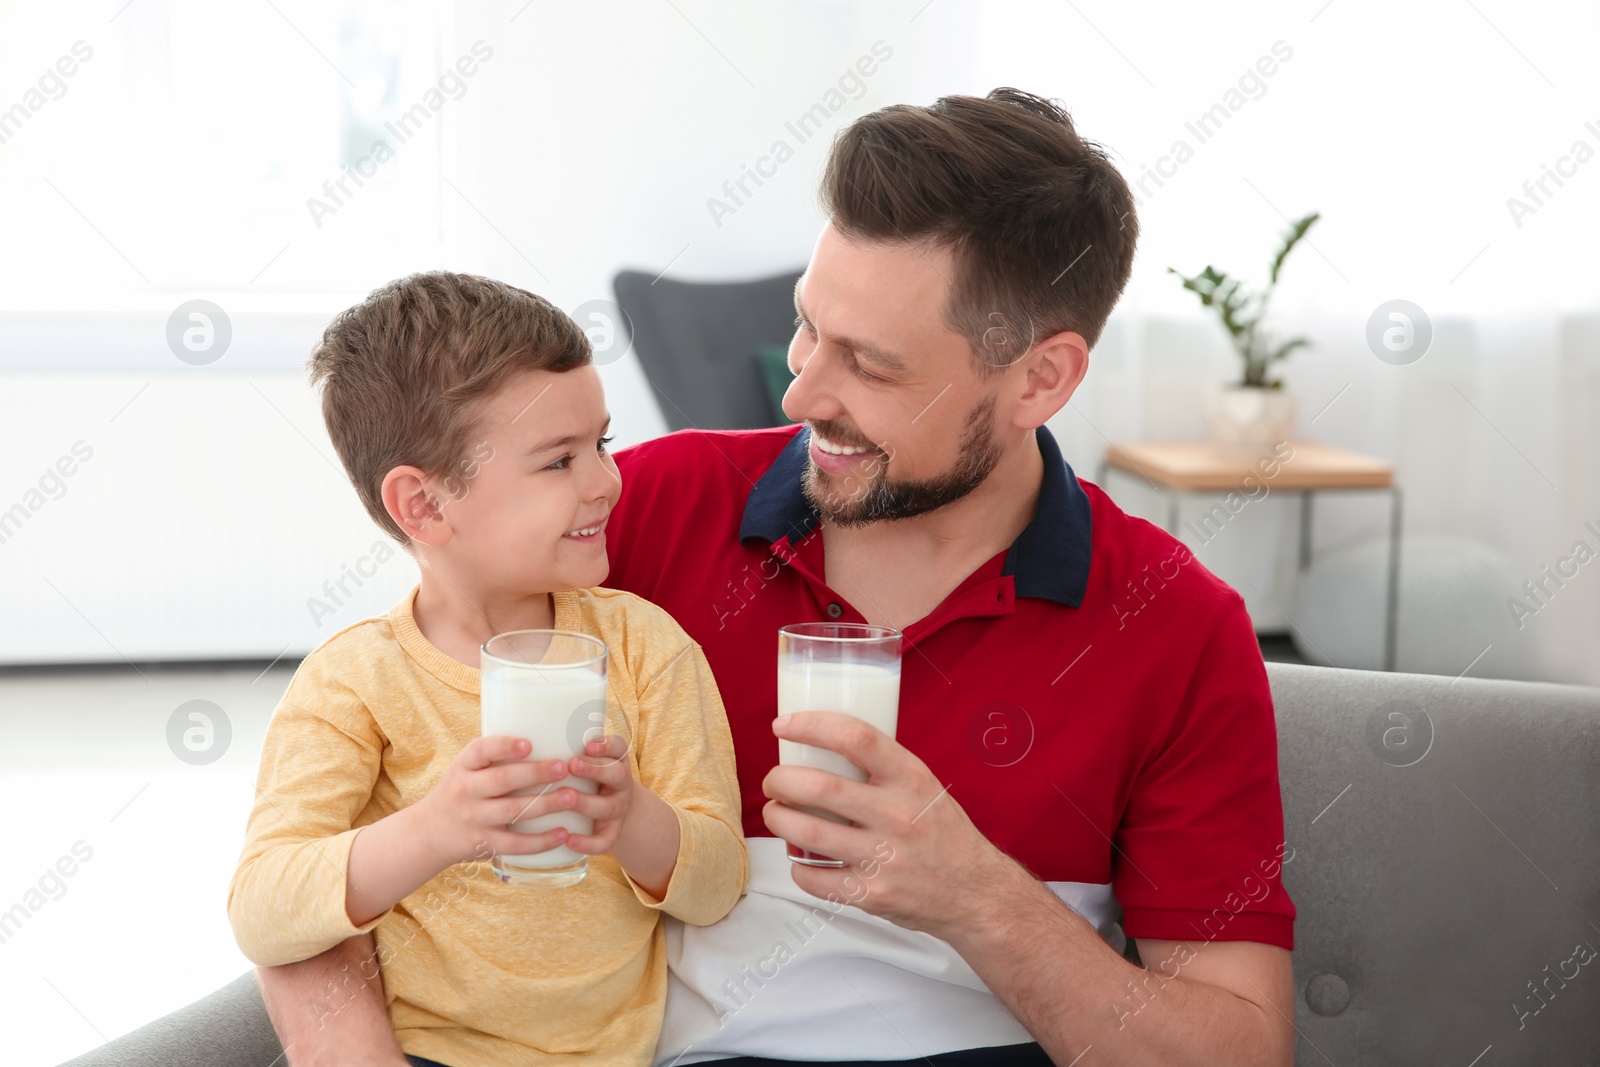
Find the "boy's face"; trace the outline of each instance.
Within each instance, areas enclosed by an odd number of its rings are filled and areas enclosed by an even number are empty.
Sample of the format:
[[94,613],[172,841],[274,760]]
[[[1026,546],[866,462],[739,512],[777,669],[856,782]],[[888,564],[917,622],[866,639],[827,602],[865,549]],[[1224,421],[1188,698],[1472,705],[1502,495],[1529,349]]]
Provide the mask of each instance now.
[[603,439],[610,425],[600,376],[591,365],[560,373],[527,370],[478,403],[478,430],[458,471],[433,487],[451,535],[438,550],[483,585],[521,594],[601,585],[609,572],[604,526],[621,493],[621,477]]

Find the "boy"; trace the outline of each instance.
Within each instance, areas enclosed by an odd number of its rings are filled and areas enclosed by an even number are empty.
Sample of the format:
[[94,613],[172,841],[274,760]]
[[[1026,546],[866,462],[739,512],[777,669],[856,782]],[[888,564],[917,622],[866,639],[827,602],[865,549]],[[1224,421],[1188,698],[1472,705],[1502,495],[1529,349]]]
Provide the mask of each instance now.
[[[368,513],[418,560],[421,582],[386,615],[359,621],[326,639],[301,663],[269,726],[243,852],[229,891],[229,916],[243,953],[263,967],[306,959],[353,935],[373,929],[392,1025],[412,1064],[649,1063],[662,1019],[667,971],[661,912],[703,926],[724,917],[744,891],[747,867],[732,746],[721,700],[702,651],[664,611],[631,594],[596,587],[608,574],[605,525],[622,485],[606,447],[609,421],[587,338],[565,314],[532,293],[477,276],[434,272],[394,281],[334,318],[311,355],[311,380],[322,384],[324,422]],[[479,645],[496,633],[533,627],[580,631],[602,638],[610,649],[605,735],[572,760],[530,760],[526,740],[479,735]],[[575,886],[548,891],[503,884],[490,872],[489,856],[538,853],[561,844],[590,857],[587,876]],[[564,809],[594,817],[593,834],[517,834],[508,825]],[[511,795],[570,775],[596,781],[596,794],[560,787],[535,797]]]

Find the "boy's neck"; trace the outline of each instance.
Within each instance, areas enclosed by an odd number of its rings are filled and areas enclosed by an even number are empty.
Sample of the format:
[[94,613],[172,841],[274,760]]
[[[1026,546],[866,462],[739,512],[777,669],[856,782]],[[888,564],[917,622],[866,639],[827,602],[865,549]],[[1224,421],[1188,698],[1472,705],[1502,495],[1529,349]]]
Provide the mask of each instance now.
[[554,628],[554,605],[551,593],[544,592],[523,596],[476,588],[455,579],[446,579],[424,569],[413,609],[413,618],[420,632],[432,645],[459,662],[476,669],[480,666],[479,647],[491,637],[512,630]]

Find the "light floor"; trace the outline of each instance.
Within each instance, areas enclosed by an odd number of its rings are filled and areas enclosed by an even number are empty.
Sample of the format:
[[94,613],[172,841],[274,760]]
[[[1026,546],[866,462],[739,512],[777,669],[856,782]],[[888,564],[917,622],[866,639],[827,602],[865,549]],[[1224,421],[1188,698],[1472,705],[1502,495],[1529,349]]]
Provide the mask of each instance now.
[[[10,1061],[29,1067],[57,1064],[204,995],[251,967],[234,945],[224,903],[253,795],[256,766],[267,720],[293,674],[293,663],[225,668],[153,667],[0,673],[0,811],[6,813],[0,843],[0,995]],[[190,700],[207,700],[221,709],[232,733],[225,752],[208,766],[184,763],[168,748],[168,723],[175,710]]]

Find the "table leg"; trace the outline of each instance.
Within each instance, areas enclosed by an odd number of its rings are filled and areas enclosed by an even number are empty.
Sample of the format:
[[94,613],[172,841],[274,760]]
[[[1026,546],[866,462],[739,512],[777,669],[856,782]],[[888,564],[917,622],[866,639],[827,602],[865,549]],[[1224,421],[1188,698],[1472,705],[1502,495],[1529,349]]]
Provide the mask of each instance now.
[[1299,571],[1304,572],[1310,567],[1312,542],[1312,507],[1313,491],[1308,489],[1301,492],[1300,536],[1299,555]]
[[1402,495],[1398,486],[1391,486],[1391,519],[1385,625],[1384,670],[1392,672],[1396,669],[1400,557],[1402,536]]

